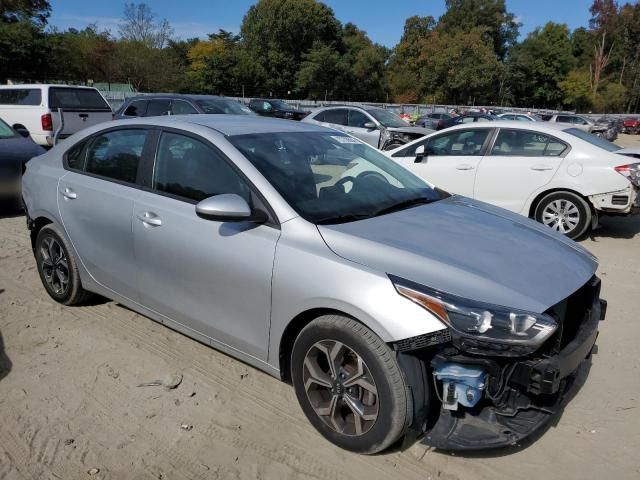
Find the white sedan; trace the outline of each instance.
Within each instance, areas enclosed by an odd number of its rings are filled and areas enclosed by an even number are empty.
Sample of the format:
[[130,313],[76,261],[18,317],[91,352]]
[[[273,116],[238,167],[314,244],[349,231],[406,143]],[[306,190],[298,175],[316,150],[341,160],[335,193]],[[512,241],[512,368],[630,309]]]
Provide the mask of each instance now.
[[429,182],[447,191],[481,200],[535,219],[572,238],[578,238],[596,226],[599,215],[637,213],[640,209],[640,164],[633,152],[616,153],[621,147],[571,126],[550,125],[539,122],[503,121],[460,125],[427,136],[396,149],[384,153]]

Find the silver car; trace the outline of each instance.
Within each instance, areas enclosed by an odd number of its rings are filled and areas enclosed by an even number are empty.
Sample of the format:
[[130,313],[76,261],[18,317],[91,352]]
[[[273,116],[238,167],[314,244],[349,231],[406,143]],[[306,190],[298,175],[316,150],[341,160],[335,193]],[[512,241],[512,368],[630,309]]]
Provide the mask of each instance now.
[[[423,437],[427,444],[450,450],[481,449],[513,444],[550,423],[583,360],[590,355],[606,305],[601,299],[596,259],[574,242],[529,219],[483,203],[438,190],[364,143],[346,134],[307,123],[225,115],[195,115],[118,121],[84,130],[28,163],[22,189],[35,257],[44,288],[55,301],[65,305],[80,305],[95,292],[293,384],[301,408],[315,428],[335,445],[358,453],[376,453],[399,441]],[[357,177],[342,174],[357,164],[363,165]]]
[[347,133],[380,150],[390,150],[434,132],[430,129],[421,127],[413,127],[392,111],[376,107],[360,106],[334,106],[317,109],[301,121],[333,128]]

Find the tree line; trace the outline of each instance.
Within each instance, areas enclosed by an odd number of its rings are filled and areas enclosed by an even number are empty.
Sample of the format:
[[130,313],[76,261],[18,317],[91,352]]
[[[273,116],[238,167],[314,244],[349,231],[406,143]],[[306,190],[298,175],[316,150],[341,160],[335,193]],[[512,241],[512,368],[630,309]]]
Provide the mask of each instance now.
[[166,91],[324,100],[517,106],[535,108],[567,108],[582,111],[617,112],[638,112],[640,108],[640,1],[593,0],[589,25],[571,31],[566,25],[549,22],[520,39],[518,18],[508,11],[504,0],[445,0],[445,13],[437,19],[431,16],[406,18],[402,38],[392,50],[375,43],[353,23],[341,24],[330,7],[317,0],[258,0],[245,14],[238,35],[221,29],[205,38],[177,39],[168,20],[158,18],[147,4],[126,3],[117,32],[99,29],[97,25],[61,31],[47,24],[52,10],[48,0],[3,0],[0,4],[0,81],[45,81],[130,83],[137,91]]

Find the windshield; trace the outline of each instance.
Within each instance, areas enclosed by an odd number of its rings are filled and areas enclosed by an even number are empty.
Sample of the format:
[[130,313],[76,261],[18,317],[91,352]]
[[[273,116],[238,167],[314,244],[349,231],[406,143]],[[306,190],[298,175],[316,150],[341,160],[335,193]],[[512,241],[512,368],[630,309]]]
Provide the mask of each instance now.
[[381,124],[386,127],[396,128],[409,127],[408,123],[403,120],[396,114],[391,111],[382,109],[368,109],[367,112],[371,115]]
[[440,199],[441,195],[422,180],[374,149],[356,139],[337,132],[284,132],[233,136],[228,138],[266,178],[301,216],[311,222],[320,224],[341,223],[384,214],[395,209],[407,208],[413,204],[426,203]]
[[11,127],[4,122],[4,121],[0,120],[0,138],[11,138],[15,136],[16,136],[16,134]]
[[255,115],[252,111],[238,102],[233,100],[223,99],[204,99],[200,100],[196,100],[196,102],[206,114],[225,114],[248,115]]
[[576,128],[569,128],[564,131],[589,143],[595,146],[602,148],[607,151],[612,152],[619,150],[621,147],[601,137],[595,135]]

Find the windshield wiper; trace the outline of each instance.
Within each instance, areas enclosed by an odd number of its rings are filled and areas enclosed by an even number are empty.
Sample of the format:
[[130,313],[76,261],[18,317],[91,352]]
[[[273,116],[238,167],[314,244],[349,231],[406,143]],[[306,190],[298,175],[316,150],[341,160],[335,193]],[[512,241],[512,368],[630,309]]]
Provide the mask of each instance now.
[[345,223],[353,221],[361,220],[367,218],[369,218],[373,215],[367,214],[343,214],[341,215],[329,216],[318,219],[314,223],[318,225],[334,224]]
[[377,211],[372,216],[378,216],[390,213],[408,208],[413,206],[431,203],[438,199],[433,199],[421,197],[402,201],[398,203],[388,206]]

